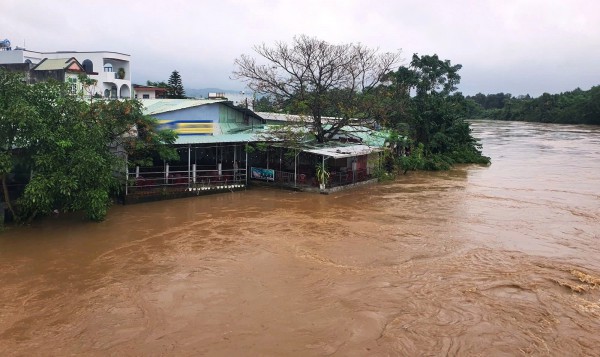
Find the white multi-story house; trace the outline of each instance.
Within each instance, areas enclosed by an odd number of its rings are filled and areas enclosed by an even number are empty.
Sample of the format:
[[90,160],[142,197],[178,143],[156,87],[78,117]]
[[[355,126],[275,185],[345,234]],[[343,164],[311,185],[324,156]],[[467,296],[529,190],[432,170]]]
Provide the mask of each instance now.
[[45,59],[74,58],[80,63],[89,77],[97,81],[95,87],[90,88],[91,95],[100,96],[107,98],[132,98],[132,93],[131,76],[130,55],[116,52],[104,51],[94,51],[86,52],[70,51],[42,52],[32,51],[17,47],[16,49],[10,50],[0,51],[0,64],[5,64],[28,63],[35,65]]

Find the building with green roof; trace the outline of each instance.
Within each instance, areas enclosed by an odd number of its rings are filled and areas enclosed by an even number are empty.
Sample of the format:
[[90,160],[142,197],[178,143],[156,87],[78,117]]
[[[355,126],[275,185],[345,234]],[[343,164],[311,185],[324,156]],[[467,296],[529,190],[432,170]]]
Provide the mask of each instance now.
[[[215,99],[155,99],[151,100],[141,100],[145,114],[156,118],[162,127],[174,130],[179,134],[175,144],[180,155],[179,162],[157,163],[151,168],[138,168],[128,174],[130,193],[153,191],[157,187],[179,189],[194,194],[217,192],[248,187],[249,180],[262,181],[266,183],[303,189],[318,190],[315,168],[318,164],[326,166],[331,174],[324,186],[326,190],[352,185],[371,179],[374,170],[379,164],[379,155],[385,148],[388,134],[362,126],[345,126],[333,140],[322,144],[316,143],[309,130],[310,126],[292,116],[284,115],[257,113],[245,108],[235,106],[227,100]],[[295,131],[294,142],[285,139],[277,134],[278,129]]]

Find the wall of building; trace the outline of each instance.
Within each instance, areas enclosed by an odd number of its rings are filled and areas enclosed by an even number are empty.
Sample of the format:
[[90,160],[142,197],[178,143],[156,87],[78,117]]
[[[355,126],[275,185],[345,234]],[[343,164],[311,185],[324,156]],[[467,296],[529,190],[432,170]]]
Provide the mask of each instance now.
[[0,68],[3,68],[9,71],[18,72],[27,72],[31,69],[31,65],[27,63],[9,63],[3,64],[5,63],[0,63]]
[[[83,65],[86,60],[91,61],[93,66],[93,72],[98,74],[88,74],[90,78],[98,81],[94,94],[98,93],[104,97],[108,97],[131,98],[133,93],[131,82],[131,68],[129,60],[130,56],[112,52],[60,52],[52,56],[61,57],[74,57]],[[119,78],[118,74],[119,68],[123,68],[125,72],[124,78]]]
[[54,80],[60,82],[65,82],[65,71],[61,69],[62,70],[47,70],[39,71],[33,70],[31,73],[31,82],[34,83],[44,82],[50,80]]
[[12,50],[10,51],[0,51],[0,64],[22,63],[24,62],[23,54],[23,50]]
[[218,129],[218,125],[214,125],[219,122],[219,104],[211,104],[202,106],[151,115],[158,119],[162,127],[177,131],[179,135],[213,135],[220,134],[220,130],[214,130]]
[[152,89],[153,90],[135,89],[134,87],[134,98],[139,99],[156,99],[156,91]]
[[181,135],[191,134],[196,135],[216,135],[227,134],[232,130],[239,131],[240,128],[248,127],[261,124],[258,119],[250,119],[247,123],[243,113],[235,109],[220,103],[213,103],[190,108],[152,115],[153,117],[157,118],[164,127],[175,130]]
[[83,87],[78,77],[80,73],[66,72],[65,75],[65,81],[69,86],[72,93],[75,94],[87,95],[88,93],[83,91]]
[[221,104],[219,107],[219,123],[229,123],[244,124],[244,114],[239,111]]
[[[69,52],[65,51],[53,52],[39,52],[24,50],[13,50],[11,51],[0,51],[0,64],[15,63],[23,63],[28,60],[35,64],[39,63],[44,58],[54,59],[75,57],[82,66],[85,60],[90,60],[93,65],[93,72],[98,74],[88,73],[89,77],[98,81],[96,87],[92,89],[92,95],[97,94],[104,96],[107,94],[115,94],[113,87],[116,89],[116,97],[131,98],[133,94],[131,82],[131,75],[130,56],[125,54],[101,51],[97,52]],[[111,63],[113,72],[105,72],[104,66]],[[125,72],[124,78],[119,78],[118,75],[119,68],[123,68]]]

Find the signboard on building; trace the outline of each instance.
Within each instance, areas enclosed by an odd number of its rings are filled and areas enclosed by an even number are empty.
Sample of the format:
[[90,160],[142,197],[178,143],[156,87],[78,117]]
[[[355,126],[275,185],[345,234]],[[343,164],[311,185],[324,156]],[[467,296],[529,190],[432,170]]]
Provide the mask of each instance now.
[[271,169],[268,169],[251,167],[251,178],[255,179],[271,181],[274,181],[275,177],[275,171]]
[[170,129],[175,131],[180,135],[213,135],[214,131],[214,125],[212,120],[166,120],[163,119],[159,120],[159,129]]

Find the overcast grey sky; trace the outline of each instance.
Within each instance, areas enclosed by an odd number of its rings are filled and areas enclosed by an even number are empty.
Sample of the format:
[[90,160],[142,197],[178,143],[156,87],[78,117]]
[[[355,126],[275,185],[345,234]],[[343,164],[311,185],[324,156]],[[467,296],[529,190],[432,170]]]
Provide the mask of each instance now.
[[133,82],[142,84],[149,80],[167,80],[173,69],[180,71],[185,88],[218,87],[224,89],[241,89],[243,84],[230,80],[234,59],[243,53],[251,54],[253,44],[292,40],[294,35],[305,34],[333,43],[359,42],[382,51],[395,51],[401,48],[404,59],[410,59],[413,53],[434,54],[462,65],[460,90],[466,95],[496,93],[529,94],[537,96],[545,92],[556,93],[600,84],[600,0],[427,0],[397,0],[362,1],[357,0],[245,1],[224,0],[214,1],[155,0],[99,1],[59,0],[0,0],[0,39],[8,38],[15,45],[38,51],[72,50],[83,51],[105,50],[131,54]]

